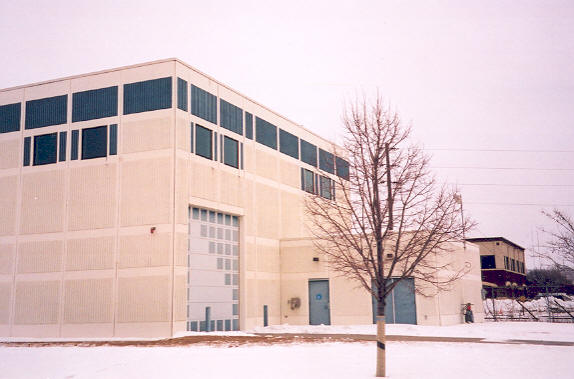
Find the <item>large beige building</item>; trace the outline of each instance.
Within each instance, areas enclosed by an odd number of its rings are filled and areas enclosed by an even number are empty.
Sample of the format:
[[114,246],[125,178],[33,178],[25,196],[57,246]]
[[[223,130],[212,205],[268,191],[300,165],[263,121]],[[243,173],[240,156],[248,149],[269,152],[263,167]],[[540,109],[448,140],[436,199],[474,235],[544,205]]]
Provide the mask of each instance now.
[[[370,295],[330,271],[325,258],[315,253],[304,222],[303,205],[304,196],[335,197],[334,178],[348,175],[348,162],[332,154],[333,144],[176,59],[170,59],[0,90],[0,336],[68,337],[169,336],[181,331],[248,329],[263,324],[371,323],[372,303]],[[480,303],[480,266],[477,246],[459,247],[452,259],[471,263],[472,271],[449,292],[430,297],[415,295],[408,281],[390,299],[389,321],[425,324],[449,324],[462,322],[461,303]],[[483,312],[480,305],[474,316],[480,321]]]

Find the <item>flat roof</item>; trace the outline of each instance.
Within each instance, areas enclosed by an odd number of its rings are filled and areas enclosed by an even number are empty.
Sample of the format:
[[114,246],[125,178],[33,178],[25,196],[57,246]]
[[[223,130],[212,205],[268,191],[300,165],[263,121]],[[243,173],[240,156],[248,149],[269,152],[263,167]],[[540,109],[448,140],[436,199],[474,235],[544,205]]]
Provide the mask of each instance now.
[[526,249],[517,244],[503,237],[482,237],[480,238],[466,238],[466,241],[471,242],[494,242],[498,241],[503,242],[523,251]]
[[135,68],[150,65],[171,62],[177,62],[217,83],[219,85],[227,89],[270,112],[283,119],[301,128],[307,132],[331,144],[336,145],[336,143],[310,130],[301,124],[297,123],[273,110],[245,95],[240,92],[195,68],[177,58],[169,58],[165,59],[157,60],[132,65],[124,66],[81,74],[75,75],[22,85],[0,89],[0,92],[4,92],[52,83],[60,81],[75,79],[88,76]]

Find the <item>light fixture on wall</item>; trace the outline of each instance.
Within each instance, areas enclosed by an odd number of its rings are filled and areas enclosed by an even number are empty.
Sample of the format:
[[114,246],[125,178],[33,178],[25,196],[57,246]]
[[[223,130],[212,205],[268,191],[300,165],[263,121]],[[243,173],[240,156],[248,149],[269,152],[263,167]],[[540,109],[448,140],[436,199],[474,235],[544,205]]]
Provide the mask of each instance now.
[[154,234],[156,230],[156,227],[154,226],[150,228],[150,234]]

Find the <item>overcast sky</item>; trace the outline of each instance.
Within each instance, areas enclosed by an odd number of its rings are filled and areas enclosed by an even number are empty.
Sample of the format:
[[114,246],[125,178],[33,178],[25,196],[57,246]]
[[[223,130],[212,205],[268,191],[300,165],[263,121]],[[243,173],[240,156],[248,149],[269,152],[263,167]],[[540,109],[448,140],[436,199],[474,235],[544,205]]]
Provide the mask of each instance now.
[[176,57],[324,137],[332,139],[341,134],[341,115],[343,103],[362,93],[373,94],[378,89],[413,127],[415,139],[433,155],[433,166],[441,179],[460,185],[466,213],[480,223],[472,236],[503,236],[527,248],[536,243],[536,229],[546,223],[539,211],[557,206],[574,214],[574,1],[408,1],[220,1],[76,1],[0,1],[0,89],[13,86],[170,57]]

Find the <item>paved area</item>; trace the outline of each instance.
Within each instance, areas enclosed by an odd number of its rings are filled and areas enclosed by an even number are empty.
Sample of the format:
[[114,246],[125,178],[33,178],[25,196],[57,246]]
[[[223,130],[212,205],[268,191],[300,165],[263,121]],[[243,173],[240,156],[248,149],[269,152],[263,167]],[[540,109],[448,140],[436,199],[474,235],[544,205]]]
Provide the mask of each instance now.
[[[9,347],[35,347],[58,346],[77,346],[84,347],[107,346],[142,346],[146,347],[157,346],[183,346],[195,344],[201,344],[232,347],[248,344],[266,345],[271,344],[312,343],[339,342],[360,342],[375,341],[375,335],[347,334],[276,334],[263,333],[250,336],[201,335],[148,341],[144,340],[140,341],[64,341],[22,342],[0,342],[0,346]],[[387,335],[386,340],[390,342],[412,341],[417,342],[435,342],[468,343],[547,345],[552,346],[574,346],[574,342],[511,339],[507,340],[495,340],[483,338],[451,337],[410,336],[398,335]]]

